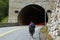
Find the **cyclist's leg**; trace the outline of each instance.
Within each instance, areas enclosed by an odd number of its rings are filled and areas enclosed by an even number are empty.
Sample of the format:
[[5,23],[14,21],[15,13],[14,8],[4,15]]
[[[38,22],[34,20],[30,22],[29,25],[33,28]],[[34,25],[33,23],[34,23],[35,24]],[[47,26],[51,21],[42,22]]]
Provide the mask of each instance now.
[[31,36],[32,35],[32,31],[30,26],[29,28],[29,32]]
[[35,32],[35,28],[30,27],[29,30],[29,32],[33,39],[33,35]]
[[31,34],[32,36],[32,38],[35,32],[34,28],[33,27]]

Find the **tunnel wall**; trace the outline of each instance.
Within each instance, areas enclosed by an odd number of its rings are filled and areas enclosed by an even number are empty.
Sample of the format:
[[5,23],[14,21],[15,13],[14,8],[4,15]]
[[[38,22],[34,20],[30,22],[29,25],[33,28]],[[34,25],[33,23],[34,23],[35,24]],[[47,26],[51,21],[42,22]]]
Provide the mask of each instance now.
[[[56,6],[54,5],[54,2],[47,2],[46,0],[9,0],[9,17],[8,17],[8,23],[17,23],[18,22],[18,18],[17,17],[18,17],[18,13],[15,13],[15,10],[21,11],[22,8],[25,7],[26,5],[29,5],[29,4],[36,4],[42,6],[45,9],[45,11],[49,9],[54,9],[54,6]],[[53,5],[54,5],[54,6]]]

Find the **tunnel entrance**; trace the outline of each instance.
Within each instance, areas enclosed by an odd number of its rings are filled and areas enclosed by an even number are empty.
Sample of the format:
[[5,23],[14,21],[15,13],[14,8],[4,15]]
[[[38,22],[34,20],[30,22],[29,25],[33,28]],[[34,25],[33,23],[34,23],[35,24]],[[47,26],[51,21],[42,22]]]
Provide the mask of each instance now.
[[[45,23],[45,9],[42,7],[38,5],[34,4],[29,4],[31,5],[28,5],[21,9],[21,11],[19,13],[18,17],[18,21],[19,25],[27,25],[31,22],[29,21],[33,21],[36,25],[44,25]],[[48,21],[48,17],[46,13],[46,24]]]

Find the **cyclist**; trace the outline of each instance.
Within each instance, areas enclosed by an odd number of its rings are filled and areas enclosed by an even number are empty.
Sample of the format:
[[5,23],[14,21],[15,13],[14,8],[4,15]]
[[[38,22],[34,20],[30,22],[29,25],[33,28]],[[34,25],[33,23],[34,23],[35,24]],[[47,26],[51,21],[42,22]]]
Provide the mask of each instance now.
[[32,22],[30,22],[29,27],[29,32],[33,39],[33,35],[35,32],[35,24]]

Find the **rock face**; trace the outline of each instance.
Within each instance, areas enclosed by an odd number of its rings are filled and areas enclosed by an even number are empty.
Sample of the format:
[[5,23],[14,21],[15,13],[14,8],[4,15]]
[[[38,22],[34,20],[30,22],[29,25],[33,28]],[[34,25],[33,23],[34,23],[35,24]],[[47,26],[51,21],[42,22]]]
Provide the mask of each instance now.
[[60,39],[57,38],[60,38],[59,35],[60,37],[59,33],[60,35],[59,31],[60,31],[59,27],[60,29],[60,23],[59,25],[60,21],[60,17],[59,19],[60,15],[59,12],[60,14],[60,8],[57,6],[59,5],[57,1],[56,3],[56,8],[55,12],[53,12],[51,13],[51,17],[49,19],[48,25],[49,33],[52,37],[54,40],[57,40],[55,39],[59,40],[60,40]]

